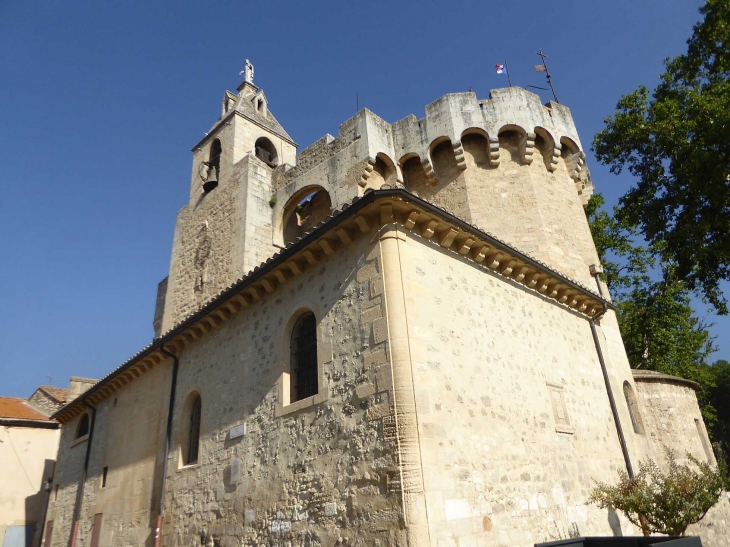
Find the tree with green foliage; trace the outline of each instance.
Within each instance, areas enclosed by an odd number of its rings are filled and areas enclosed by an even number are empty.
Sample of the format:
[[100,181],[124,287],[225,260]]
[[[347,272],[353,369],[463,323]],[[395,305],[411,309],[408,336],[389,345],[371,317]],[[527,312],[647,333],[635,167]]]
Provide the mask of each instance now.
[[622,224],[638,227],[642,235],[664,260],[674,265],[672,276],[685,284],[679,293],[696,290],[722,314],[728,313],[727,303],[720,288],[720,281],[730,279],[730,137],[730,0],[709,0],[700,11],[704,18],[695,27],[686,54],[665,61],[666,71],[661,76],[661,82],[651,94],[644,85],[620,99],[614,115],[605,120],[606,126],[594,139],[595,156],[617,174],[625,168],[637,178],[637,184],[620,200],[617,215]]
[[[730,458],[730,362],[723,360],[719,360],[711,365],[703,367],[706,381],[703,385],[699,396],[703,409],[703,415],[716,455],[726,463]],[[728,483],[728,490],[730,490],[730,483]]]
[[639,234],[630,223],[599,208],[605,203],[600,193],[590,199],[586,212],[599,257],[604,268],[604,278],[619,309],[619,323],[631,368],[654,370],[702,382],[701,366],[705,364],[707,356],[713,351],[712,341],[705,323],[695,315],[691,307],[689,286],[676,275],[676,266],[662,259],[661,243],[645,246],[636,243]]
[[707,324],[697,317],[691,306],[690,291],[686,283],[678,278],[675,266],[662,258],[661,242],[646,246],[636,243],[640,236],[636,228],[616,214],[616,207],[613,215],[602,209],[605,200],[599,193],[591,198],[586,209],[589,225],[604,271],[604,279],[618,308],[618,322],[631,368],[652,370],[678,376],[695,381],[701,386],[697,395],[706,425],[720,457],[730,454],[730,400],[723,393],[730,393],[730,367],[708,365],[707,359],[714,349]]
[[641,528],[645,535],[657,533],[673,536],[683,536],[688,526],[701,520],[709,510],[719,499],[727,480],[727,473],[724,463],[713,469],[708,463],[699,461],[688,453],[687,458],[693,466],[678,463],[674,452],[667,450],[668,470],[664,474],[655,462],[646,460],[640,462],[638,475],[631,479],[625,471],[619,471],[619,482],[614,487],[597,481],[588,501],[602,508],[609,508],[623,512],[631,523]]

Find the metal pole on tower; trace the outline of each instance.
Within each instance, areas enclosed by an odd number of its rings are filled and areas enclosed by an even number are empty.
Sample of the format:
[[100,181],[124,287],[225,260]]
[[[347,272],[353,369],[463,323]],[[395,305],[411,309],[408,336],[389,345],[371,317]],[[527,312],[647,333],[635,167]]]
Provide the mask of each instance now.
[[560,103],[558,99],[555,92],[552,81],[551,76],[547,67],[545,60],[548,56],[543,53],[541,49],[535,53],[540,56],[542,60],[542,65],[536,65],[536,70],[539,72],[545,72],[546,74],[547,80],[554,97],[556,103]]
[[509,86],[512,87],[512,84],[508,66],[507,61],[505,61],[504,64],[506,72],[508,78]]

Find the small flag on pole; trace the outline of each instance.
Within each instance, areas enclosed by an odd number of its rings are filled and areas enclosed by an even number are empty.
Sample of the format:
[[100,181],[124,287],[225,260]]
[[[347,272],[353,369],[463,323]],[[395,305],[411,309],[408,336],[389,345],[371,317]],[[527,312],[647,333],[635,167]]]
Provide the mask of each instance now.
[[501,64],[496,64],[495,66],[496,72],[497,74],[501,74],[504,73],[505,65]]
[[546,72],[547,70],[546,66],[541,64],[542,65],[535,65],[535,68],[536,72]]

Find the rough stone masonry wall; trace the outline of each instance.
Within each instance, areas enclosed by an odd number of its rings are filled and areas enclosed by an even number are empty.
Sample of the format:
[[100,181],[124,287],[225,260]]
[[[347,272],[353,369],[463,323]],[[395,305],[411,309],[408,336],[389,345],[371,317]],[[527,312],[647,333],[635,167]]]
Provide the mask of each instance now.
[[472,223],[519,249],[530,254],[571,278],[592,289],[595,285],[589,271],[589,265],[598,263],[598,258],[580,198],[563,159],[558,159],[556,170],[550,173],[539,149],[535,149],[532,164],[521,162],[517,139],[499,138],[500,166],[488,167],[486,139],[471,140],[467,138],[464,147],[467,168],[464,174]]
[[39,389],[28,399],[28,403],[34,408],[38,410],[47,416],[51,415],[63,405]]
[[198,309],[204,303],[244,274],[240,266],[243,256],[243,219],[241,191],[245,181],[236,176],[232,176],[207,195],[200,194],[199,200],[183,207],[178,214],[173,245],[162,332],[166,332],[182,319]]
[[[626,521],[586,503],[594,480],[613,481],[624,464],[588,320],[428,242],[411,237],[401,248],[422,460],[432,545],[445,546],[488,544],[498,546],[526,545],[580,535],[634,534],[638,531]],[[556,390],[562,393],[569,423],[559,424],[551,397]]]
[[[231,547],[242,545],[403,545],[402,510],[390,392],[392,384],[387,357],[387,328],[383,312],[381,268],[377,251],[376,230],[372,231],[303,273],[186,348],[181,355],[176,409],[175,450],[169,461],[163,541],[166,546],[197,545]],[[311,309],[317,318],[319,365],[323,373],[320,392],[327,399],[294,412],[279,408],[279,383],[289,358],[289,341],[292,318],[303,308]],[[180,446],[187,423],[180,418],[195,391],[201,395],[202,419],[199,464],[180,466]],[[230,428],[245,424],[246,434],[231,439]]]
[[[703,446],[701,435],[708,441],[695,391],[685,384],[671,381],[644,380],[637,378],[636,385],[639,404],[647,433],[654,447],[654,458],[660,466],[666,467],[665,447],[675,451],[680,461],[685,462],[687,451],[700,461],[708,461],[714,465],[715,461],[714,455],[707,453]],[[730,503],[723,492],[719,502],[700,523],[692,526],[688,529],[688,535],[700,535],[705,546],[727,546],[730,539]],[[698,429],[695,420],[699,420],[701,432]]]
[[73,521],[73,511],[84,462],[86,447],[86,441],[79,443],[74,442],[80,418],[80,417],[62,425],[57,460],[54,472],[54,480],[52,486],[52,491],[49,501],[46,522],[53,521],[53,528],[52,545],[45,541],[44,547],[56,547],[69,545]]
[[[76,546],[86,547],[90,545],[95,514],[103,514],[99,547],[132,547],[151,546],[158,505],[163,445],[171,367],[163,364],[154,368],[108,397],[98,405]],[[53,544],[43,547],[59,547],[68,545],[72,527],[73,510],[84,461],[88,441],[74,443],[80,416],[63,426],[54,484],[59,484],[58,500],[51,495],[47,519],[54,521]],[[106,488],[100,485],[103,467],[108,467]]]

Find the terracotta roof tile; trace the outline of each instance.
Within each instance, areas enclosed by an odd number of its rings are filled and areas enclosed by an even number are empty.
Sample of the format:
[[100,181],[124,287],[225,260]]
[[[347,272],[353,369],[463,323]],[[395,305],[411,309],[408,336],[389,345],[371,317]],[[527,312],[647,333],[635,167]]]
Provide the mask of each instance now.
[[4,418],[8,419],[25,420],[54,421],[27,405],[25,399],[8,397],[0,397],[0,419]]

